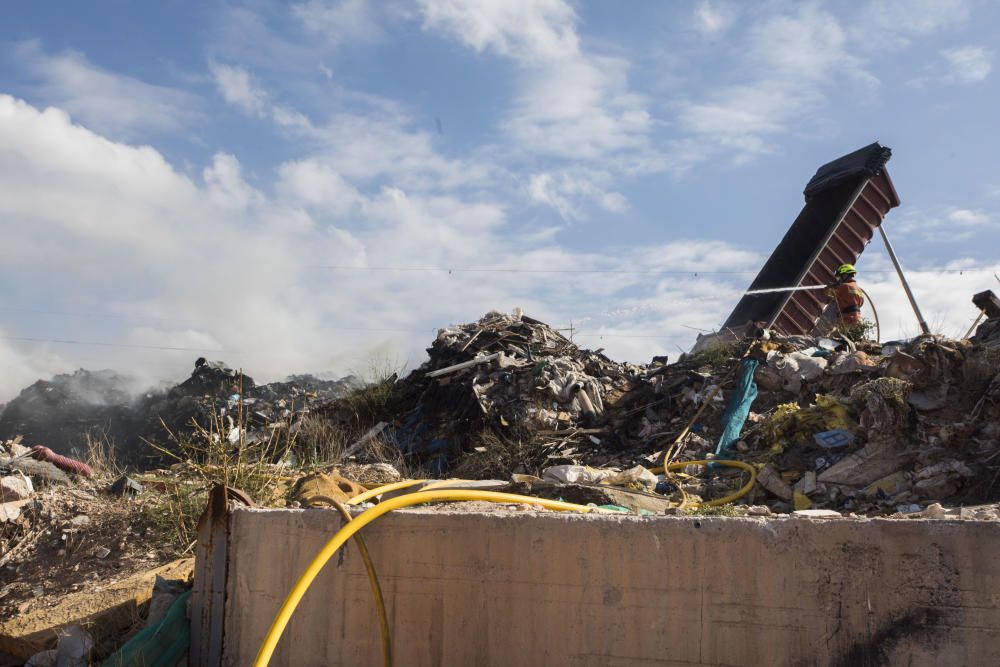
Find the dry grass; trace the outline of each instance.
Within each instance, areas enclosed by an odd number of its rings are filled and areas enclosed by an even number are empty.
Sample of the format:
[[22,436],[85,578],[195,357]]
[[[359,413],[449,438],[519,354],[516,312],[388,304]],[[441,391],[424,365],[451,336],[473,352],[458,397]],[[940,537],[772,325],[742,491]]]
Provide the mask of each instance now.
[[545,451],[531,441],[527,434],[513,433],[505,437],[487,429],[474,436],[471,442],[472,451],[461,458],[450,474],[455,477],[467,479],[507,479],[513,471],[522,471],[532,474],[538,474],[545,462]]
[[390,437],[383,435],[371,439],[363,448],[357,460],[367,463],[385,463],[394,467],[400,474],[402,479],[413,478],[423,475],[402,452],[396,442]]
[[308,467],[319,466],[340,461],[344,451],[352,442],[350,434],[329,419],[315,415],[305,415],[296,425],[294,437],[291,447],[291,451],[299,465]]
[[171,544],[186,551],[195,542],[198,519],[207,501],[209,489],[218,484],[243,490],[258,502],[267,503],[280,494],[280,478],[285,462],[295,443],[295,435],[287,429],[274,429],[267,440],[251,441],[247,436],[245,415],[241,406],[233,425],[219,413],[214,413],[207,427],[193,422],[194,432],[188,437],[179,437],[168,430],[169,438],[175,445],[169,449],[152,442],[147,443],[165,456],[181,464],[175,477],[159,481],[166,486],[163,502],[147,508],[157,526]]
[[739,358],[741,354],[739,343],[732,343],[720,342],[708,347],[695,355],[694,358],[703,364],[708,364],[714,368],[723,366],[727,364],[735,358]]
[[[380,421],[389,421],[395,414],[399,399],[395,384],[396,372],[390,365],[374,368],[371,383],[350,392],[338,402],[335,419],[317,415],[306,415],[291,428],[274,428],[267,439],[257,440],[248,437],[246,415],[242,405],[228,415],[214,413],[206,426],[195,422],[190,436],[182,436],[167,429],[169,448],[153,443],[147,443],[165,457],[178,462],[170,479],[157,480],[166,487],[164,501],[148,508],[164,538],[183,553],[195,540],[198,519],[207,501],[209,489],[218,484],[241,489],[261,505],[279,501],[284,491],[283,482],[304,469],[324,468],[340,463],[347,448]],[[355,455],[360,462],[391,464],[405,476],[410,472],[408,463],[394,442],[383,435],[371,439]]]
[[126,473],[127,468],[118,458],[115,443],[110,440],[106,433],[95,433],[86,433],[87,450],[85,456],[85,461],[94,471],[96,475],[111,478],[117,478]]

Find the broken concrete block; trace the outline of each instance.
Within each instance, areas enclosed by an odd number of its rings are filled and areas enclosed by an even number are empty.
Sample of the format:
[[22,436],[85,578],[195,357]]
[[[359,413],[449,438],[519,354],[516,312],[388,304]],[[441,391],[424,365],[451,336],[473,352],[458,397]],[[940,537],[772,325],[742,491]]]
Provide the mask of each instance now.
[[25,499],[21,500],[15,500],[0,504],[0,523],[3,523],[16,520],[21,515],[23,506],[32,502],[30,499]]
[[851,454],[821,473],[818,478],[818,482],[838,484],[860,487],[866,486],[898,470],[905,460],[900,454],[891,450],[885,443],[871,443],[861,450]]
[[327,473],[317,472],[304,476],[297,481],[289,496],[290,500],[299,502],[302,506],[323,505],[331,505],[331,499],[342,503],[365,491],[364,487],[343,476],[334,469]]
[[817,488],[817,476],[815,471],[806,471],[798,482],[794,485],[793,490],[808,496],[816,492]]
[[911,516],[914,518],[942,519],[947,517],[947,510],[939,503],[932,503],[923,510]]
[[756,481],[768,491],[778,497],[788,501],[792,500],[793,494],[793,490],[791,486],[783,480],[780,474],[769,464],[763,467],[758,473]]
[[913,493],[920,497],[927,498],[945,499],[956,494],[959,489],[959,481],[952,475],[946,473],[917,481],[913,487]]
[[34,493],[34,489],[31,480],[22,473],[18,472],[17,474],[7,476],[0,478],[0,500],[4,501],[17,500],[23,500],[30,497]]

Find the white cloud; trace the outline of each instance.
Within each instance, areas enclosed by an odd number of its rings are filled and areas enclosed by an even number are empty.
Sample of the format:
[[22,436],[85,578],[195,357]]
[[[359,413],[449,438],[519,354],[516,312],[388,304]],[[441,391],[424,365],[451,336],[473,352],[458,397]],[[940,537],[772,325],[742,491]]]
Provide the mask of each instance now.
[[[283,181],[294,174],[299,181],[317,176],[319,167],[326,164],[332,174],[360,181],[368,181],[389,175],[406,188],[446,190],[462,185],[483,184],[489,179],[498,184],[497,171],[490,164],[448,159],[440,155],[433,146],[434,135],[427,131],[412,131],[410,118],[393,101],[371,95],[345,95],[328,109],[327,115],[314,121],[295,109],[275,103],[273,95],[261,86],[245,68],[212,63],[210,67],[220,93],[225,100],[250,116],[269,120],[298,139],[314,153],[314,159],[298,165],[295,170],[285,170]],[[301,193],[301,189],[285,183],[286,191]]]
[[282,195],[305,206],[313,207],[316,211],[337,216],[346,215],[362,203],[362,197],[358,190],[346,181],[343,177],[331,164],[317,158],[308,158],[298,161],[288,162],[280,166],[277,188]]
[[695,24],[699,31],[708,36],[716,36],[726,31],[732,24],[735,18],[735,12],[730,6],[717,2],[709,2],[709,0],[702,0],[694,10]]
[[269,106],[268,94],[252,81],[250,74],[245,68],[232,66],[214,62],[209,62],[209,68],[217,89],[227,103],[237,106],[245,112],[260,117],[264,116]]
[[[741,22],[726,24],[727,5],[701,4],[695,8],[695,25],[706,35],[728,29],[727,40],[718,47],[723,70],[732,74],[729,82],[714,77],[710,85],[699,87],[697,80],[688,80],[684,95],[664,106],[675,115],[680,134],[670,145],[670,165],[676,171],[684,171],[695,163],[725,152],[735,163],[745,162],[760,154],[776,150],[779,138],[793,132],[822,128],[833,91],[861,105],[873,99],[881,83],[871,72],[868,62],[909,46],[914,40],[962,26],[968,21],[973,3],[968,0],[874,0],[865,4],[775,3],[742,7]],[[946,75],[953,80],[969,81],[987,76],[991,54],[964,50],[944,56],[956,61]],[[923,86],[924,79],[913,79],[910,85]],[[746,28],[741,34],[735,27]]]
[[750,25],[747,31],[745,44],[738,50],[740,63],[734,71],[740,82],[709,89],[701,98],[682,101],[676,108],[679,125],[689,135],[703,142],[702,151],[689,159],[702,160],[714,151],[726,150],[738,160],[768,150],[774,136],[788,131],[812,111],[822,107],[826,90],[838,82],[871,84],[874,80],[862,68],[859,60],[849,52],[845,30],[834,16],[814,5],[801,5],[793,13],[768,16]]
[[15,46],[14,51],[20,67],[33,78],[32,92],[46,103],[62,108],[94,129],[113,136],[131,139],[150,131],[174,131],[199,121],[202,116],[200,99],[193,94],[166,86],[156,85],[128,76],[110,72],[91,63],[83,54],[73,51],[51,54],[44,51],[37,41],[26,41]]
[[[958,259],[939,266],[906,266],[906,276],[922,313],[932,332],[954,337],[963,336],[978,313],[971,301],[973,294],[995,287],[994,273],[1000,273],[1000,264],[981,262],[970,259]],[[920,334],[916,318],[887,257],[882,252],[869,250],[865,257],[863,266],[859,266],[862,287],[872,296],[881,324],[883,341],[908,338]],[[867,305],[863,313],[865,317],[872,317]],[[873,268],[880,272],[865,272]]]
[[253,77],[245,68],[209,61],[209,69],[217,89],[227,103],[256,118],[269,118],[278,126],[286,129],[309,132],[313,130],[311,123],[304,115],[288,107],[274,102],[271,96]]
[[530,153],[577,159],[594,159],[617,153],[648,152],[648,134],[651,124],[646,98],[630,90],[627,79],[628,61],[619,56],[599,56],[583,51],[577,30],[578,16],[565,0],[482,0],[478,2],[462,2],[458,0],[421,0],[425,28],[443,32],[478,52],[491,51],[517,63],[521,72],[520,90],[504,126],[521,149]]
[[974,83],[984,81],[992,69],[992,52],[978,46],[966,46],[964,47],[942,50],[941,54],[947,63],[948,69],[944,77],[947,80],[962,83]]
[[562,0],[482,0],[471,2],[460,0],[418,0],[425,17],[425,27],[443,31],[479,52],[493,50],[501,55],[513,58],[528,64],[541,60],[560,60],[576,58],[580,52],[575,25],[578,19],[571,6]]
[[984,225],[990,222],[989,216],[985,213],[979,210],[961,209],[951,209],[948,215],[948,219],[952,222],[960,225],[971,226],[975,226]]
[[983,232],[984,228],[993,227],[990,215],[982,210],[952,207],[947,209],[934,209],[930,210],[908,209],[899,213],[893,225],[907,235],[916,236],[927,242],[940,243],[953,243],[970,239]]
[[860,48],[877,52],[906,47],[915,39],[943,30],[959,27],[968,21],[974,0],[873,0],[861,6],[852,31]]
[[[589,327],[619,336],[601,343],[613,354],[639,359],[666,352],[667,340],[689,346],[694,333],[670,321],[676,309],[734,287],[713,279],[688,285],[683,277],[666,277],[654,272],[678,265],[696,271],[726,268],[748,261],[748,254],[721,243],[706,247],[690,240],[667,244],[646,254],[610,247],[591,253],[564,249],[550,230],[512,220],[506,206],[482,190],[463,195],[462,185],[447,192],[398,185],[406,175],[381,164],[379,180],[363,170],[346,173],[335,154],[318,153],[279,165],[274,183],[255,188],[246,182],[237,156],[217,154],[197,181],[179,172],[154,149],[113,142],[71,122],[67,114],[0,95],[0,217],[13,223],[0,227],[0,246],[19,248],[0,268],[0,281],[11,282],[30,272],[35,278],[22,284],[25,298],[38,302],[90,304],[94,315],[85,331],[65,317],[53,329],[24,331],[37,323],[14,321],[4,334],[105,341],[191,348],[190,352],[119,349],[61,349],[11,343],[23,372],[3,376],[0,395],[10,396],[31,376],[80,366],[113,367],[157,377],[182,377],[199,351],[244,367],[261,381],[293,372],[324,370],[342,372],[363,367],[369,349],[391,349],[398,358],[418,363],[437,326],[478,317],[491,308],[509,310],[517,306],[556,325],[590,315]],[[387,135],[354,134],[359,143],[342,146],[352,159],[373,160],[389,148],[376,141],[399,142],[391,159],[416,171],[439,158],[420,137],[397,128]],[[601,315],[624,298],[638,309],[630,317]],[[608,207],[615,208],[614,193],[593,191]],[[631,337],[647,326],[657,338]],[[715,309],[725,311],[727,295]]]
[[365,0],[310,0],[292,6],[292,13],[306,28],[309,32],[321,37],[324,42],[331,45],[338,45],[346,41],[357,42],[374,42],[383,38],[384,33],[375,14],[379,4]]
[[563,220],[586,218],[584,204],[594,204],[606,211],[614,213],[624,213],[628,208],[628,202],[621,193],[605,190],[606,184],[610,179],[610,175],[606,173],[565,170],[557,173],[543,172],[531,175],[527,191],[532,201],[549,206],[556,210]]

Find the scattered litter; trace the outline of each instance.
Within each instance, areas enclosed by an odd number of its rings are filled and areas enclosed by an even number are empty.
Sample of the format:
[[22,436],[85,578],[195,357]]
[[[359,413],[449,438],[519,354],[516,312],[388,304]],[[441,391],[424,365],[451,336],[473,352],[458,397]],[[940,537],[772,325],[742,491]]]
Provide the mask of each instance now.
[[140,495],[144,490],[142,485],[130,477],[122,475],[113,484],[108,487],[107,492],[112,495],[118,496],[133,495]]
[[848,446],[854,442],[854,436],[851,432],[841,428],[814,434],[815,442],[822,447],[829,449],[844,447]]

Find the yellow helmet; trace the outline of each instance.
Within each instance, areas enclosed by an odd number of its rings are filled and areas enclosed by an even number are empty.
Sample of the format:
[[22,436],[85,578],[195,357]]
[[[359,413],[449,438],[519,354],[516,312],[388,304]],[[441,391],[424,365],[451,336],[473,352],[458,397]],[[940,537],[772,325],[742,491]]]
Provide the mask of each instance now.
[[854,266],[851,264],[842,264],[837,270],[835,274],[839,276],[852,275],[857,273]]

